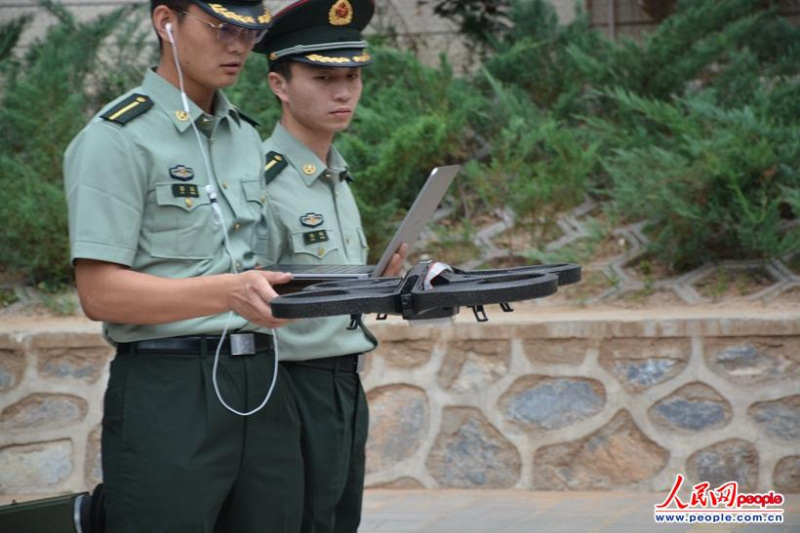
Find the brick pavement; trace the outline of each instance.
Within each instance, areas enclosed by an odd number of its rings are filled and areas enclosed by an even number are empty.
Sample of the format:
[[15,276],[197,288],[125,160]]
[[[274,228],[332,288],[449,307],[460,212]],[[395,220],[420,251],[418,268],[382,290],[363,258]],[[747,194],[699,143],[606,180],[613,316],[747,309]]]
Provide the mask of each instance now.
[[408,490],[369,489],[365,493],[364,516],[358,533],[629,533],[653,532],[676,533],[756,533],[761,532],[784,533],[800,533],[800,494],[785,495],[784,523],[779,525],[749,524],[705,524],[699,525],[679,524],[659,525],[654,522],[653,507],[665,498],[667,494],[640,492],[540,492],[514,490]]

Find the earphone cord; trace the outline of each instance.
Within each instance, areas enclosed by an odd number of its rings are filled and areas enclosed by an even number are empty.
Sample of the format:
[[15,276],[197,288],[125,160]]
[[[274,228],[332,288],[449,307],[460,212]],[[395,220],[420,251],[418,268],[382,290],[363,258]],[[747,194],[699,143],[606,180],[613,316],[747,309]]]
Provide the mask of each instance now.
[[[221,227],[223,234],[223,246],[231,262],[231,269],[234,274],[238,273],[235,260],[230,248],[228,234],[218,202],[214,182],[214,174],[199,132],[194,121],[191,116],[191,110],[184,86],[183,76],[178,57],[177,49],[170,28],[166,28],[171,43],[172,53],[178,76],[179,86],[183,107],[188,116],[204,161],[210,181],[205,187],[214,216],[215,222]],[[260,405],[252,410],[244,412],[234,409],[224,399],[219,388],[217,375],[220,353],[227,333],[229,321],[234,311],[229,311],[224,323],[223,330],[215,352],[212,376],[212,381],[217,398],[224,407],[233,413],[242,416],[250,416],[261,410],[268,402],[272,394],[277,380],[278,363],[277,331],[271,330],[274,341],[274,360],[272,381],[266,394]]]

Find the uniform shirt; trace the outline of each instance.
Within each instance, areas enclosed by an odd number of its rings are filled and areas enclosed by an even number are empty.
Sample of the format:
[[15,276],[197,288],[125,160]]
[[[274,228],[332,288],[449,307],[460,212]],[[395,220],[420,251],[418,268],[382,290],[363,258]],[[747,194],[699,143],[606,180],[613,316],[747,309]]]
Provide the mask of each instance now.
[[[71,259],[85,258],[120,264],[140,272],[168,278],[186,278],[232,272],[232,262],[239,272],[264,263],[267,233],[263,211],[266,195],[262,173],[264,165],[260,138],[255,129],[240,116],[220,90],[215,95],[214,115],[207,115],[191,101],[190,115],[184,112],[179,90],[153,71],[148,71],[141,86],[102,109],[72,141],[65,154],[64,172],[69,212]],[[114,343],[182,335],[222,333],[228,314],[215,315],[156,325],[104,324],[105,336]],[[106,109],[111,109],[131,94],[145,95],[152,100],[153,107],[123,125],[100,118]],[[214,216],[206,186],[214,183],[223,221],[228,233],[233,262],[223,247],[223,228]],[[258,331],[257,327],[234,313],[228,323],[228,330]],[[199,140],[192,127],[189,117],[193,117],[199,132]],[[208,169],[203,150],[208,156]]]
[[[348,184],[348,168],[340,153],[332,146],[327,164],[323,162],[306,146],[277,124],[270,138],[264,142],[265,153],[276,152],[289,164],[268,182],[266,211],[270,235],[266,253],[271,263],[318,264],[366,264],[368,247],[357,205]],[[364,352],[374,349],[377,343],[371,333],[361,328],[348,330],[351,318],[347,316],[301,319],[280,329],[277,336],[279,359],[284,360],[304,360]]]

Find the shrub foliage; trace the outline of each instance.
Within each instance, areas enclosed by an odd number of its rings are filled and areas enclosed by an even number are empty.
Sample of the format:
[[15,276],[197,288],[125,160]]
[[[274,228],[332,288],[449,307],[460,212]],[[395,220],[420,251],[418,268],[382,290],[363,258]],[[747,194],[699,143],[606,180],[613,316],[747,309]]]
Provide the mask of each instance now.
[[[528,257],[536,257],[560,214],[592,195],[616,221],[646,222],[654,256],[676,271],[718,259],[768,257],[797,249],[800,244],[800,32],[761,0],[681,0],[675,13],[642,39],[610,41],[581,11],[569,25],[561,25],[547,0],[420,0],[456,22],[480,62],[459,76],[444,57],[436,66],[425,66],[410,52],[385,46],[386,38],[374,37],[374,65],[364,70],[365,90],[354,124],[336,142],[354,169],[356,194],[373,248],[380,249],[432,166],[457,162],[466,163],[450,198],[454,219],[462,219],[461,232],[472,232],[476,220],[503,206],[516,213],[516,225],[531,235]],[[4,201],[0,205],[4,229],[0,236],[0,269],[24,272],[31,282],[65,283],[70,277],[61,159],[68,142],[103,103],[140,82],[144,68],[153,62],[155,47],[144,8],[125,7],[87,23],[77,21],[66,8],[50,0],[40,2],[58,21],[22,55],[12,52],[29,18],[0,23],[0,164]],[[261,124],[261,135],[268,136],[280,111],[267,86],[265,59],[253,56],[229,96]]]

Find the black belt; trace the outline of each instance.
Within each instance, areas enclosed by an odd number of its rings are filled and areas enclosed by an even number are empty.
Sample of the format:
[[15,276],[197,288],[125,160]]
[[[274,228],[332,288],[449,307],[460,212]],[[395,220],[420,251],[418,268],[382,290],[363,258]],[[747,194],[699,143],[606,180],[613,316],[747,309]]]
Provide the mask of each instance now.
[[[215,354],[220,341],[221,335],[200,335],[198,336],[185,336],[146,340],[117,344],[117,354],[162,354],[191,355],[195,356]],[[273,347],[271,335],[260,333],[236,333],[226,335],[219,354],[226,355],[249,355],[265,351],[271,351]]]
[[350,372],[358,373],[361,370],[359,362],[363,354],[359,353],[308,360],[299,360],[283,361],[282,364],[297,365],[333,371]]

